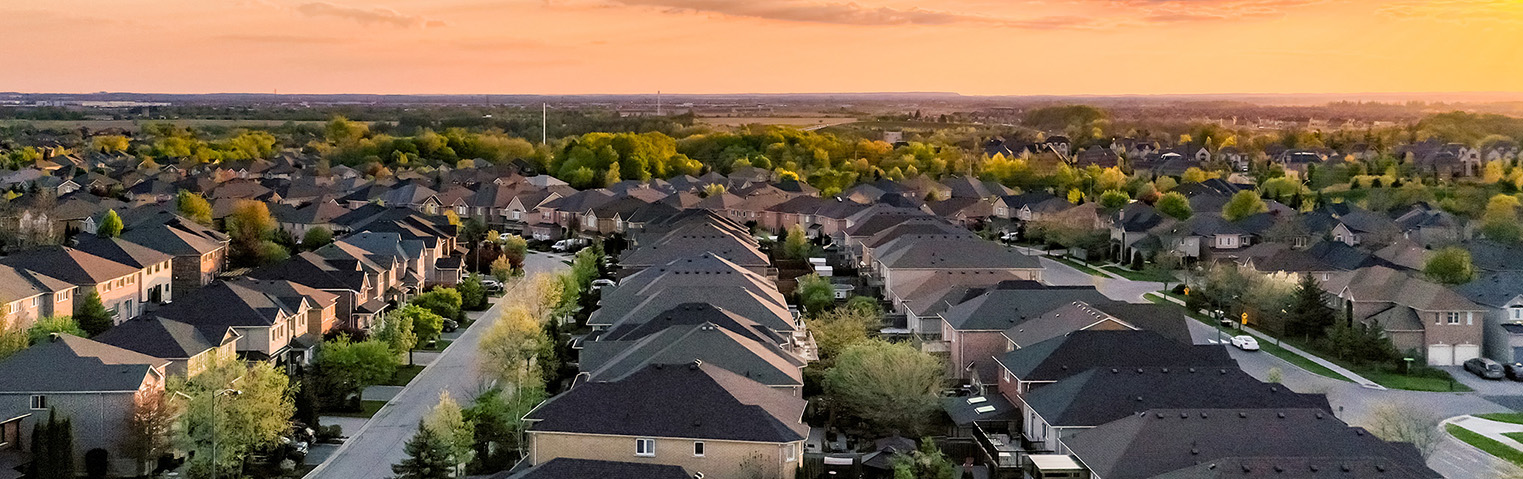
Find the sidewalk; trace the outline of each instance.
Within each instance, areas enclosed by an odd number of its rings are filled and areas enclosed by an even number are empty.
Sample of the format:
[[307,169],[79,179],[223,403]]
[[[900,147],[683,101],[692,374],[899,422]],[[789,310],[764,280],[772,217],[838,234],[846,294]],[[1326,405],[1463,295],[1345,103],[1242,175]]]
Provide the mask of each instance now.
[[[1281,342],[1278,346],[1292,353],[1303,357],[1348,378],[1354,382],[1365,388],[1380,390],[1388,389],[1345,368],[1318,356],[1304,351],[1288,344]],[[1261,341],[1273,341],[1273,337],[1244,324],[1241,329],[1256,337]],[[1153,293],[1165,300],[1184,307],[1184,301],[1169,295],[1158,293]]]
[[1455,424],[1523,452],[1523,443],[1503,435],[1503,433],[1510,433],[1523,432],[1523,425],[1494,421],[1473,416],[1467,415],[1444,420],[1445,424]]

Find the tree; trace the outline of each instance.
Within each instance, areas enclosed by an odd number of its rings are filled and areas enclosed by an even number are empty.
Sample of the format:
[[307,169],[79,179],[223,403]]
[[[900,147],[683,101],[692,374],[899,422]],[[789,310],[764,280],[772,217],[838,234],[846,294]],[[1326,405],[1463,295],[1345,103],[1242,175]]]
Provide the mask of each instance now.
[[458,284],[456,288],[461,296],[461,307],[466,310],[478,311],[484,309],[487,304],[487,297],[485,289],[478,274],[469,274],[463,281]]
[[1326,294],[1312,274],[1303,274],[1294,293],[1293,301],[1286,310],[1285,329],[1284,333],[1291,336],[1312,339],[1319,337],[1336,321],[1336,312],[1326,303]]
[[[152,390],[136,395],[132,414],[129,418],[128,429],[127,453],[141,465],[150,463],[172,450],[173,426],[180,412],[175,402],[171,402],[163,390]],[[136,473],[149,472],[139,468]]]
[[463,304],[463,298],[457,289],[440,287],[416,296],[409,303],[426,309],[443,318],[452,319],[459,319],[461,315],[461,308]]
[[59,418],[56,409],[50,409],[46,422],[39,421],[34,427],[31,437],[31,456],[27,477],[39,479],[75,479],[75,453],[73,445],[73,432],[70,418]]
[[808,329],[815,338],[821,359],[833,358],[847,346],[866,340],[877,332],[882,324],[882,316],[874,303],[872,309],[853,307],[850,303],[846,306],[806,320]]
[[123,223],[119,215],[113,210],[108,210],[104,216],[96,231],[96,235],[103,238],[114,238],[119,236],[124,228]]
[[1443,440],[1444,434],[1440,428],[1440,420],[1432,411],[1392,402],[1378,404],[1369,415],[1369,424],[1367,428],[1372,434],[1386,441],[1411,443],[1418,449],[1424,458],[1431,457]]
[[403,447],[408,457],[401,462],[392,466],[392,470],[397,479],[448,479],[454,477],[458,465],[452,461],[450,444],[420,420],[417,431]]
[[[473,426],[473,435],[475,451],[473,461],[468,469],[468,473],[484,475],[504,470],[511,466],[514,458],[510,452],[516,448],[519,442],[518,435],[522,428],[522,422],[518,419],[528,412],[528,408],[516,408],[513,402],[508,401],[508,394],[502,388],[493,388],[480,393],[463,412],[464,419]],[[531,404],[539,404],[537,399]]]
[[[511,267],[511,271],[515,273],[522,270],[528,251],[527,241],[523,237],[516,235],[511,235],[502,241],[502,257],[507,259]],[[494,261],[493,265],[494,275],[497,269],[497,265]]]
[[77,305],[74,318],[82,329],[90,336],[98,335],[113,326],[114,320],[113,315],[104,306],[100,296],[92,287],[81,302]]
[[882,317],[883,311],[877,299],[865,296],[851,296],[842,307],[845,309],[858,312],[869,315]]
[[303,236],[301,243],[302,247],[309,249],[315,249],[333,242],[333,235],[331,231],[325,227],[321,226],[316,226],[307,230]]
[[1212,176],[1207,172],[1197,167],[1190,167],[1181,175],[1181,183],[1200,183],[1212,178]]
[[1507,244],[1517,244],[1523,241],[1523,223],[1519,223],[1518,212],[1520,205],[1518,197],[1504,194],[1498,194],[1490,199],[1482,217],[1482,232],[1488,239]]
[[782,250],[782,257],[790,259],[806,259],[810,254],[812,249],[807,234],[800,225],[795,224],[790,226],[787,230],[785,239]]
[[568,289],[577,288],[577,280],[574,272],[565,272],[565,277],[544,273],[539,273],[528,279],[519,283],[518,294],[520,303],[526,307],[534,317],[541,321],[550,321],[562,314],[567,306],[564,300]]
[[28,347],[29,343],[28,331],[20,327],[18,323],[10,325],[0,325],[0,361]]
[[1177,220],[1184,220],[1190,218],[1193,214],[1191,206],[1187,197],[1182,194],[1175,192],[1170,192],[1162,195],[1155,204],[1155,208],[1161,213]]
[[819,314],[834,304],[834,289],[829,280],[816,274],[812,274],[798,278],[796,292],[799,304],[810,314]]
[[419,340],[418,336],[414,331],[415,322],[412,317],[403,312],[415,311],[428,312],[414,305],[406,305],[397,311],[382,318],[379,325],[374,326],[373,338],[388,345],[391,351],[399,357],[409,352],[416,347]]
[[905,478],[912,479],[953,479],[956,475],[956,467],[936,445],[930,437],[921,438],[921,443],[918,450],[898,454],[893,459],[892,464],[895,479]]
[[533,366],[533,362],[541,349],[549,345],[549,340],[538,319],[534,317],[528,309],[521,305],[515,305],[504,309],[499,318],[483,335],[480,341],[480,350],[484,359],[481,364],[482,371],[499,383],[526,386],[533,384],[543,384],[543,378]]
[[471,462],[474,451],[474,427],[464,419],[461,409],[447,391],[441,391],[438,402],[423,419],[423,428],[429,429],[445,446],[452,464],[456,465],[457,476],[464,464]]
[[328,407],[348,405],[350,399],[369,386],[384,383],[394,376],[400,365],[399,355],[386,343],[374,338],[359,342],[352,341],[346,336],[341,336],[324,342],[314,361],[315,384],[309,386],[315,387],[319,402]]
[[1458,247],[1446,247],[1435,252],[1427,261],[1423,269],[1425,276],[1432,281],[1448,285],[1455,285],[1467,283],[1474,279],[1476,271],[1469,251]]
[[213,212],[211,206],[207,200],[199,194],[184,190],[180,190],[175,201],[177,210],[179,214],[203,225],[211,225]]
[[235,204],[234,209],[225,221],[225,229],[231,241],[229,257],[234,263],[245,266],[255,266],[271,263],[280,260],[285,249],[269,241],[273,236],[278,226],[265,203],[252,200],[242,200]]
[[491,274],[500,282],[507,282],[514,274],[516,270],[512,265],[510,258],[506,255],[499,255],[490,265]]
[[[249,454],[277,445],[281,437],[290,431],[290,419],[296,411],[288,377],[271,363],[265,362],[246,363],[231,355],[214,354],[205,370],[190,379],[177,376],[170,379],[167,389],[173,394],[177,392],[190,396],[178,421],[176,442],[177,448],[190,453],[189,470],[194,477],[207,477],[213,466],[224,472],[235,472]],[[215,436],[217,451],[214,465],[210,447]],[[222,393],[233,388],[237,393]]]
[[895,431],[918,432],[925,430],[939,408],[939,393],[945,374],[944,366],[940,360],[909,345],[892,343],[880,340],[867,340],[846,346],[835,358],[835,364],[826,371],[824,379],[825,388],[831,400],[848,414],[861,419],[880,433]]
[[1107,190],[1101,196],[1099,202],[1103,208],[1113,210],[1121,208],[1130,202],[1130,196],[1123,192],[1118,190]]
[[1248,190],[1243,190],[1235,194],[1223,207],[1222,213],[1224,218],[1230,221],[1236,221],[1256,214],[1268,212],[1268,206],[1254,191]]
[[88,336],[87,332],[79,327],[72,316],[48,316],[37,319],[28,329],[27,334],[28,342],[33,345],[48,341],[53,334],[66,334],[81,337]]

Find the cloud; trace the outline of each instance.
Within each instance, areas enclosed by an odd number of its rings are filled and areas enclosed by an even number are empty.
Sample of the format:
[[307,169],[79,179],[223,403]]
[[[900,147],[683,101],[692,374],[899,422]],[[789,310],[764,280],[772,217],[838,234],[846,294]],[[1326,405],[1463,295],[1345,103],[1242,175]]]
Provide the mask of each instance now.
[[1377,11],[1382,15],[1403,19],[1430,19],[1463,24],[1495,22],[1502,23],[1523,23],[1523,4],[1515,0],[1444,0],[1442,1],[1402,1],[1383,6]]
[[413,15],[405,15],[387,8],[375,7],[368,8],[347,6],[324,2],[313,2],[302,4],[296,7],[296,11],[304,15],[314,17],[335,17],[351,20],[367,25],[386,25],[403,28],[424,28],[445,26],[444,22]]
[[865,6],[854,3],[826,3],[803,0],[612,0],[615,4],[657,8],[670,13],[684,13],[693,12],[778,21],[860,26],[880,26],[903,25],[936,26],[963,24],[976,24],[1036,29],[1082,28],[1089,26],[1089,20],[1078,17],[1048,17],[1029,19],[1011,19],[914,8],[904,9]]
[[227,34],[218,36],[217,39],[240,42],[274,44],[307,45],[316,45],[340,43],[347,40],[334,37],[278,34]]
[[1323,0],[1102,0],[1105,2],[1131,11],[1130,17],[1139,19],[1145,24],[1162,24],[1272,18],[1282,17],[1288,10],[1326,2]]

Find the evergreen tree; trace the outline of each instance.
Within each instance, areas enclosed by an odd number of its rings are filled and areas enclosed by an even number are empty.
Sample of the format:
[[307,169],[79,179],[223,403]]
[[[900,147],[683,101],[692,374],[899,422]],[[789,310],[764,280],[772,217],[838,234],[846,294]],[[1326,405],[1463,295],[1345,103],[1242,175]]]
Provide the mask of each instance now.
[[104,306],[99,295],[95,290],[91,289],[76,309],[75,320],[84,331],[91,336],[97,335],[109,329],[113,324],[113,319],[111,314]]
[[1321,336],[1335,321],[1335,311],[1326,304],[1325,298],[1326,294],[1312,275],[1304,274],[1293,295],[1293,302],[1287,310],[1286,325],[1285,333],[1294,337],[1300,337],[1311,339]]
[[73,446],[72,425],[68,418],[58,418],[56,410],[50,410],[48,420],[44,423],[40,422],[33,427],[31,448],[32,458],[27,477],[38,479],[72,479],[76,476]]
[[456,468],[451,457],[451,448],[448,443],[420,421],[416,433],[405,445],[404,449],[408,457],[401,462],[392,466],[392,470],[398,479],[446,479],[451,478]]

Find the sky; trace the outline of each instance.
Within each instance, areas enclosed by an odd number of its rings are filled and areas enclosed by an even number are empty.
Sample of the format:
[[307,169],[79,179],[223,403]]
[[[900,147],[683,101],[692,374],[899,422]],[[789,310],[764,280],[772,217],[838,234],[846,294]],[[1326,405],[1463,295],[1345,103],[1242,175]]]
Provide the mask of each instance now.
[[953,92],[972,95],[1248,93],[1471,92],[1523,90],[1523,0],[713,0],[6,0],[0,10],[0,91],[32,92],[510,94],[670,93]]

